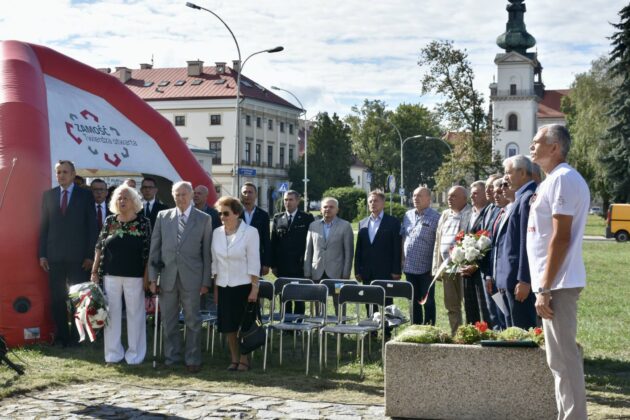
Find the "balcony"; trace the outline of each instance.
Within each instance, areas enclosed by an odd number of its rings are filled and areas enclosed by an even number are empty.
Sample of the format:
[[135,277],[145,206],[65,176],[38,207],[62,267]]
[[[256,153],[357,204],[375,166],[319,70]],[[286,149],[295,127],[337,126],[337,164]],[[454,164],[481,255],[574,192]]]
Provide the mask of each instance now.
[[495,99],[502,98],[502,99],[507,98],[514,98],[518,97],[523,98],[527,98],[536,96],[536,92],[532,89],[500,90],[495,89],[491,89],[491,98]]

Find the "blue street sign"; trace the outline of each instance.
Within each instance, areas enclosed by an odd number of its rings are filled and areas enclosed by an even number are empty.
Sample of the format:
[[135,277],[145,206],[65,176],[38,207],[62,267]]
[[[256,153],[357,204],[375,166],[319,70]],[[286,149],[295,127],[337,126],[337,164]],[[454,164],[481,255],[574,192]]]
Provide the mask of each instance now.
[[256,169],[250,168],[239,168],[238,171],[239,175],[252,177],[256,176]]
[[288,191],[289,187],[288,182],[284,182],[282,183],[281,183],[278,189],[278,191],[283,193],[287,191]]
[[395,192],[396,188],[396,180],[394,176],[395,175],[389,175],[387,179],[387,183],[389,191],[391,192]]

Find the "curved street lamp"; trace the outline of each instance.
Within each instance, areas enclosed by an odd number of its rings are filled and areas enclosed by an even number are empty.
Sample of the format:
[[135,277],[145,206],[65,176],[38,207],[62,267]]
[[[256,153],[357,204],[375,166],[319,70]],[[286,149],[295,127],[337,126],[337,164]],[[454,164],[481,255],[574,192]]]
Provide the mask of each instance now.
[[304,120],[304,177],[303,181],[304,185],[304,211],[308,213],[308,153],[308,135],[307,116],[307,112],[300,100],[291,91],[275,86],[270,87],[275,90],[283,91],[291,95],[299,104],[303,114]]
[[227,28],[235,43],[237,51],[239,67],[237,71],[236,115],[235,144],[235,157],[233,165],[233,175],[232,190],[233,196],[238,196],[238,187],[240,184],[240,176],[239,172],[240,158],[240,116],[241,76],[244,65],[250,58],[258,54],[265,53],[274,53],[283,51],[284,47],[280,46],[255,52],[249,55],[244,62],[241,59],[241,53],[239,44],[232,30],[220,16],[211,10],[197,5],[187,1],[186,6],[196,10],[203,10],[213,15]]

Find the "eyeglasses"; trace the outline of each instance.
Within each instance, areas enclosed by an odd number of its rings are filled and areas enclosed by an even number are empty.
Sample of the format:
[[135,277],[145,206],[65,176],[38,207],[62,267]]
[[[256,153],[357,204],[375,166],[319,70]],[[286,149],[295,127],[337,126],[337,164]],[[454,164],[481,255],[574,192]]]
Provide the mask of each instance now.
[[509,183],[508,182],[504,182],[500,184],[500,187],[504,188],[508,188],[509,187]]
[[229,217],[232,213],[229,211],[221,211],[223,212],[219,212],[220,216],[227,217]]
[[144,185],[146,186],[141,186],[141,189],[153,189],[157,187],[153,186],[148,186]]

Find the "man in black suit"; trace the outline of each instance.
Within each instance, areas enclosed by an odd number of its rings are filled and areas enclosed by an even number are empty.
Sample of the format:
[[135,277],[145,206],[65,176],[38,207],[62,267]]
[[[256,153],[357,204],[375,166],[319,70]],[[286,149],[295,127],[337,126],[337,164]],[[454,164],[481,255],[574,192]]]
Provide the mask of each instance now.
[[143,198],[143,209],[139,214],[149,218],[152,230],[153,229],[158,212],[169,208],[156,197],[158,192],[157,183],[155,179],[150,177],[145,177],[142,181],[140,190]]
[[[40,229],[39,258],[40,266],[49,273],[49,284],[51,296],[51,309],[56,328],[55,340],[65,346],[72,344],[68,327],[68,316],[66,302],[68,298],[68,286],[89,281],[89,274],[91,270],[97,233],[96,213],[92,192],[75,186],[74,179],[76,174],[73,162],[62,160],[55,165],[56,176],[59,186],[43,193]],[[73,328],[73,336],[77,332]]]
[[108,191],[106,182],[104,180],[97,178],[92,181],[90,185],[91,190],[94,198],[95,206],[97,228],[97,232],[100,232],[104,224],[105,218],[111,214],[111,212],[108,207],[107,202]]
[[[490,318],[487,307],[481,273],[478,266],[471,265],[471,266],[462,267],[462,276],[464,280],[464,306],[467,323],[472,324],[482,320],[488,323],[491,328]],[[471,198],[472,210],[470,219],[465,231],[473,234],[484,229],[484,224],[487,214],[492,211],[485,194],[485,181],[475,181],[471,186]]]
[[195,207],[200,210],[204,212],[210,216],[212,220],[213,231],[221,226],[222,226],[218,211],[213,207],[212,207],[207,204],[207,200],[209,193],[209,191],[207,187],[203,185],[199,185],[193,189],[193,202]]
[[495,265],[494,276],[497,287],[504,297],[508,307],[511,323],[507,326],[514,326],[526,329],[536,326],[535,296],[531,288],[531,281],[528,258],[526,248],[527,226],[530,208],[530,200],[536,190],[536,186],[531,176],[531,161],[523,155],[516,155],[504,160],[505,177],[511,190],[515,196],[514,203],[508,207],[500,224],[497,231],[497,242],[495,254]]
[[241,189],[241,199],[244,209],[241,217],[245,222],[258,230],[260,243],[260,248],[261,276],[268,274],[271,263],[271,252],[269,220],[269,216],[267,212],[256,206],[257,200],[257,188],[252,182],[246,182]]
[[[304,259],[306,247],[306,240],[310,224],[314,221],[314,217],[310,214],[299,210],[299,201],[300,197],[299,193],[293,190],[288,190],[284,195],[285,212],[278,213],[274,215],[271,234],[271,265],[273,274],[278,277],[291,277],[304,278]],[[304,303],[295,303],[294,313],[304,314]],[[292,308],[288,309],[293,312]]]
[[[369,193],[368,204],[370,215],[359,222],[359,228],[355,253],[355,262],[354,267],[356,280],[368,285],[373,280],[399,280],[401,276],[401,229],[400,222],[394,217],[384,213],[385,201],[385,194],[379,190],[375,190]],[[386,305],[392,305],[392,299],[386,299]]]

